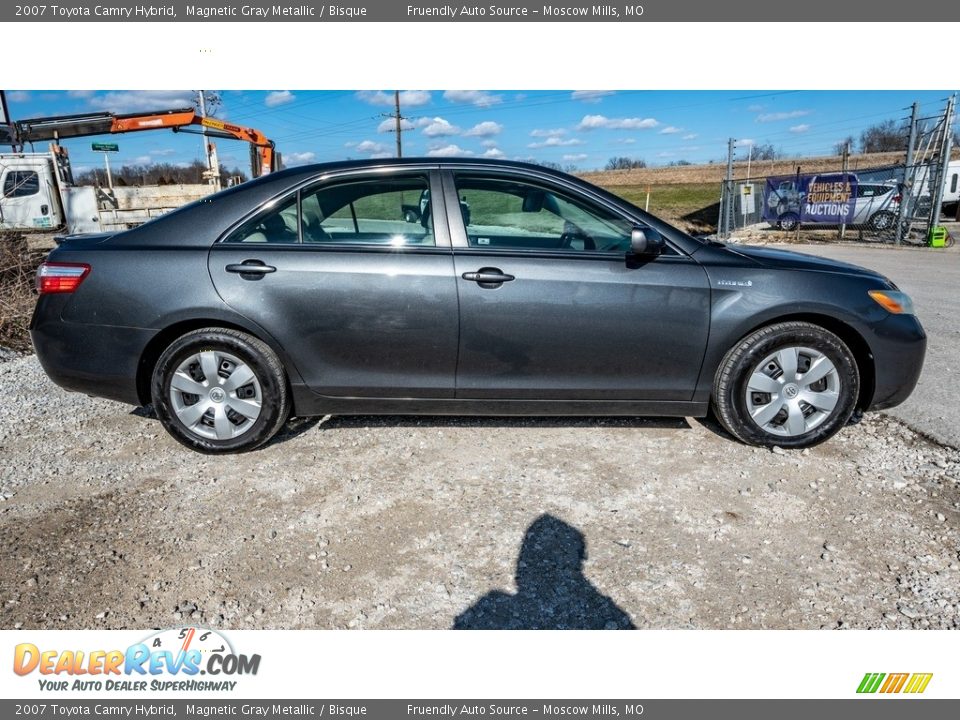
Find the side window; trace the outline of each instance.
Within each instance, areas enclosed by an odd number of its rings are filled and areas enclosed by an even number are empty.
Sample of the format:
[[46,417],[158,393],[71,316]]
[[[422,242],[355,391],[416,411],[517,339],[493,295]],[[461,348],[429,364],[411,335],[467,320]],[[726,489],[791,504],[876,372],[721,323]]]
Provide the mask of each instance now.
[[456,174],[456,183],[469,246],[481,248],[502,249],[592,251],[624,253],[629,249],[633,223],[599,206],[594,205],[552,186],[500,177],[463,174]]
[[958,183],[958,173],[953,173],[950,186],[950,192],[953,193],[957,191]]
[[374,179],[328,183],[302,193],[302,234],[304,243],[322,243],[405,246],[436,246],[427,174],[397,176],[381,176]]
[[33,171],[11,171],[6,175],[3,185],[3,197],[13,198],[30,196],[39,193],[39,176],[37,172]]
[[277,206],[271,208],[249,220],[237,229],[227,238],[225,242],[260,243],[277,243],[286,244],[299,242],[297,201],[296,194],[291,198],[284,200]]

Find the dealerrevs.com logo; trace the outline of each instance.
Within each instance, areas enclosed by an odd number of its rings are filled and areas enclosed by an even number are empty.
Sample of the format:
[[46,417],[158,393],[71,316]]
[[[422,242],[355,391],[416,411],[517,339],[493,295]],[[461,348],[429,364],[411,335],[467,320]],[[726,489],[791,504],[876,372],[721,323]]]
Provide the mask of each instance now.
[[868,673],[864,675],[857,689],[857,694],[871,694],[875,693],[886,694],[920,694],[924,692],[933,677],[932,673]]
[[44,649],[30,643],[21,643],[15,646],[13,669],[18,676],[38,675],[39,689],[46,691],[117,691],[122,692],[163,691],[233,691],[239,681],[232,678],[258,674],[261,658],[259,654],[238,654],[223,634],[199,627],[183,627],[161,631],[123,650]]

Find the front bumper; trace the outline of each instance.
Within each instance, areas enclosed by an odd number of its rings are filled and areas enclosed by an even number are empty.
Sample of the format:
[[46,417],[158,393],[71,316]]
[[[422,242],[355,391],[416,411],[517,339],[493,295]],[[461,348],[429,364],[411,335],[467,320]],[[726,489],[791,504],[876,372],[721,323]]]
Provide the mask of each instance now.
[[869,343],[873,352],[875,373],[873,394],[868,410],[881,410],[899,405],[909,397],[918,382],[923,366],[927,341],[924,330],[914,315],[890,315],[872,327],[873,333]]

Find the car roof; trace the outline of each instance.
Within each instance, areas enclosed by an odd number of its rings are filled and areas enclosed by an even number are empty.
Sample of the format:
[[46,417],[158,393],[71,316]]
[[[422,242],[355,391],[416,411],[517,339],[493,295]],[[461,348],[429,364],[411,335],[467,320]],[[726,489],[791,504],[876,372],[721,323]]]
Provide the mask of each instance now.
[[457,157],[424,157],[361,159],[354,159],[294,166],[270,174],[274,176],[287,175],[314,174],[335,171],[358,169],[370,169],[428,165],[439,167],[446,166],[488,168],[531,170],[561,176],[569,176],[569,174],[546,166],[533,163],[485,158]]

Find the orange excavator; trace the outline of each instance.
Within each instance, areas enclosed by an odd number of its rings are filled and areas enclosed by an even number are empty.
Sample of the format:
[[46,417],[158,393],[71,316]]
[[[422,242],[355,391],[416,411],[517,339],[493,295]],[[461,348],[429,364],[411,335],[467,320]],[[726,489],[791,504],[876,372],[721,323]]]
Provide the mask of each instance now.
[[251,169],[253,177],[260,177],[280,168],[280,157],[273,142],[257,129],[233,124],[215,118],[198,115],[192,107],[131,114],[93,113],[19,120],[12,125],[14,141],[22,148],[27,143],[50,140],[57,142],[63,139],[163,129],[169,129],[175,132],[192,132],[213,137],[242,140],[250,144]]

